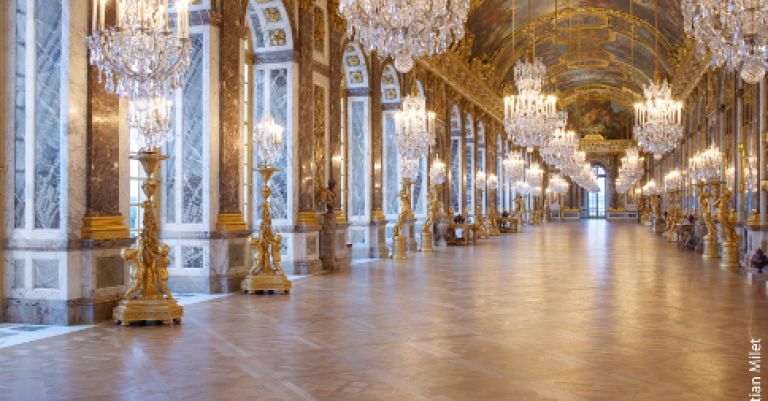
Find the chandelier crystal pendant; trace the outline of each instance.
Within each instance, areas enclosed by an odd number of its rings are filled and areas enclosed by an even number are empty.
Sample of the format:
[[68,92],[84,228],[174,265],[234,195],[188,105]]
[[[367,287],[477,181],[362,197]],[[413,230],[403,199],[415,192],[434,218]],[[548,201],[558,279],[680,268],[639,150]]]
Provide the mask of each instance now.
[[515,182],[523,179],[525,175],[525,160],[522,153],[518,151],[509,151],[506,157],[502,162],[505,174],[511,182]]
[[672,150],[683,137],[682,117],[682,102],[677,101],[672,98],[671,87],[666,80],[661,81],[657,78],[643,88],[644,102],[639,102],[634,105],[635,113],[635,124],[633,131],[639,146],[646,151],[654,155],[654,159],[659,160],[666,153]]
[[430,181],[433,185],[441,185],[445,182],[447,175],[447,168],[445,163],[439,158],[435,158],[432,163],[430,167],[429,173]]
[[164,97],[155,97],[153,98],[141,98],[129,100],[128,107],[128,123],[131,133],[140,149],[159,149],[162,144],[171,136],[172,104],[169,100]]
[[689,172],[693,178],[708,184],[714,184],[721,181],[725,159],[717,146],[713,145],[708,148],[693,155],[689,160]]
[[402,109],[396,116],[395,145],[398,152],[403,159],[417,160],[427,155],[430,147],[435,143],[434,123],[435,113],[426,111],[426,101],[425,97],[419,95],[414,89],[414,93],[404,98],[402,104]]
[[169,29],[170,14],[168,0],[114,0],[118,23],[109,27],[106,23],[106,5],[113,0],[93,0],[93,11],[91,35],[86,39],[90,51],[89,62],[98,68],[100,82],[104,79],[106,91],[125,98],[153,98],[165,95],[182,86],[184,74],[190,62],[191,45],[189,39],[189,23],[188,0],[177,0],[175,4],[175,32]]
[[554,167],[562,169],[567,162],[576,151],[579,145],[579,137],[573,130],[566,130],[567,112],[560,110],[559,114],[557,126],[545,144],[540,150],[540,154],[546,163]]
[[729,69],[739,71],[743,80],[751,84],[759,82],[765,75],[768,64],[768,4],[763,0],[682,0],[681,5],[684,22],[685,33],[691,36],[695,39],[699,56],[711,55],[711,65],[718,67],[725,64]]
[[430,56],[444,52],[452,44],[462,39],[465,33],[464,23],[467,19],[470,4],[469,0],[339,0],[339,13],[346,19],[348,37],[360,42],[369,52],[376,50],[381,58],[393,57],[396,70],[402,73],[409,72],[413,67],[415,58],[425,55]]
[[284,127],[273,120],[272,116],[265,116],[254,128],[254,146],[258,151],[259,160],[258,165],[263,168],[274,167],[274,164],[279,160],[282,155],[284,136]]
[[540,92],[546,75],[546,67],[538,57],[533,62],[523,61],[518,61],[514,68],[515,85],[518,91],[518,95],[509,95],[504,98],[505,129],[515,145],[525,147],[529,153],[535,148],[543,145],[558,121],[558,114],[556,108],[557,97],[550,95],[545,95]]

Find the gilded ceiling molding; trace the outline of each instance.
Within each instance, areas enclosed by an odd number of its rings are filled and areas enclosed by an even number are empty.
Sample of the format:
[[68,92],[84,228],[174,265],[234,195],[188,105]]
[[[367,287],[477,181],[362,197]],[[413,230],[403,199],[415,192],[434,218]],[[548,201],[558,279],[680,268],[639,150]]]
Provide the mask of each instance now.
[[558,104],[562,107],[567,106],[573,103],[583,96],[593,94],[599,94],[605,96],[627,108],[628,110],[632,110],[635,102],[640,100],[641,95],[627,88],[618,88],[606,85],[594,84],[595,85],[580,86],[558,92]]
[[631,139],[614,139],[610,140],[602,139],[583,139],[580,140],[579,150],[580,150],[588,154],[605,154],[609,153],[618,154],[622,153],[629,147],[636,146],[636,142]]
[[[516,38],[515,51],[511,58],[506,55],[507,51],[513,44],[511,35],[507,36],[501,44],[490,57],[491,62],[499,73],[499,77],[505,77],[513,67],[517,60],[523,57],[530,52],[530,31],[535,28],[537,44],[548,40],[551,42],[556,32],[559,38],[571,29],[562,27],[555,31],[553,27],[554,21],[554,11],[528,22],[516,30]],[[558,11],[558,21],[566,20],[571,15],[582,15],[615,16],[624,20],[631,24],[639,25],[644,29],[658,36],[660,46],[670,53],[672,47],[665,37],[650,24],[643,19],[620,10],[601,8],[577,8]],[[574,25],[574,30],[606,30],[613,34],[619,33],[627,37],[631,37],[631,30],[620,29],[607,23],[603,25]],[[636,28],[635,43],[642,46],[651,54],[656,56],[654,41],[644,42],[642,35],[638,35]],[[661,58],[661,70],[670,72],[670,67],[667,61]],[[558,40],[561,45],[569,40]],[[547,25],[544,29],[541,25]]]
[[688,37],[677,47],[673,53],[671,59],[673,67],[673,71],[671,83],[673,91],[673,96],[679,99],[687,99],[688,97],[704,75],[709,69],[710,61],[710,57],[708,53],[705,58],[701,58],[696,55],[695,42],[692,38]]

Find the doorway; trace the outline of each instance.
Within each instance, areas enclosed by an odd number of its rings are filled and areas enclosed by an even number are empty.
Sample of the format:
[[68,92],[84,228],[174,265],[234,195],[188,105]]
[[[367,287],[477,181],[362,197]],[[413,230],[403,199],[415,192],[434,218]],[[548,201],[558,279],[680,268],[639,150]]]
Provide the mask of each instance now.
[[587,218],[606,218],[606,179],[607,181],[606,169],[600,165],[596,164],[592,166],[593,172],[597,179],[599,190],[598,192],[587,192]]

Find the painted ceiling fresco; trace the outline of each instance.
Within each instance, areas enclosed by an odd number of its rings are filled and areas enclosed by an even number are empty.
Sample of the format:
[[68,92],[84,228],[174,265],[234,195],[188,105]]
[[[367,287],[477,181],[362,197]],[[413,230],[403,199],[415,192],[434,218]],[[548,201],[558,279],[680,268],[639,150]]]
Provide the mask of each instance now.
[[[683,41],[682,17],[678,0],[658,0],[658,31],[655,24],[657,0],[529,0],[485,0],[477,3],[467,23],[472,38],[472,55],[491,64],[495,73],[496,84],[509,86],[513,79],[513,68],[516,61],[535,53],[547,66],[550,77],[548,90],[557,92],[562,108],[578,101],[580,110],[587,110],[596,105],[605,106],[610,98],[611,112],[600,118],[620,118],[641,95],[643,86],[657,73],[668,78],[670,71],[668,60],[675,47]],[[622,138],[624,134],[614,134],[624,122],[617,121],[605,124],[607,136]],[[512,11],[513,4],[515,17],[513,26]],[[530,19],[528,9],[530,3]]]

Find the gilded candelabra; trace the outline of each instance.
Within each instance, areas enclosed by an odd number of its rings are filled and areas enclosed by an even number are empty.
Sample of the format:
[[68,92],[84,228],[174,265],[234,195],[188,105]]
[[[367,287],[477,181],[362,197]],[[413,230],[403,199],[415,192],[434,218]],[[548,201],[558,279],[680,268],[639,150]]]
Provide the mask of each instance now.
[[409,178],[403,178],[402,188],[399,194],[401,205],[397,220],[392,232],[393,238],[393,259],[406,259],[406,233],[403,232],[408,219],[413,219],[413,213],[411,207],[410,188],[412,180]]
[[272,291],[282,294],[288,294],[292,285],[280,265],[281,255],[282,235],[273,232],[272,228],[269,198],[271,194],[271,189],[268,184],[271,176],[280,169],[264,166],[257,169],[262,178],[263,186],[261,191],[263,199],[260,204],[261,222],[258,235],[249,238],[253,254],[253,262],[248,274],[241,283],[241,289],[246,293]]
[[722,260],[720,266],[724,268],[737,268],[741,267],[740,265],[738,248],[739,238],[736,234],[734,226],[734,221],[730,207],[731,191],[727,187],[722,193],[715,203],[715,208],[717,212],[720,225],[720,237],[722,244]]
[[703,252],[702,257],[705,259],[714,259],[719,257],[717,246],[717,228],[712,217],[710,201],[712,198],[712,193],[705,190],[705,184],[701,182],[697,184],[699,196],[698,198],[700,218],[702,218],[707,228],[707,233],[703,239]]
[[438,215],[439,203],[437,194],[442,186],[441,184],[436,184],[433,191],[429,192],[427,201],[428,205],[427,216],[422,229],[422,238],[421,236],[422,243],[421,250],[424,252],[433,252],[433,227]]
[[663,235],[668,240],[672,242],[677,242],[678,240],[677,228],[679,225],[682,217],[680,208],[678,203],[679,199],[679,190],[671,190],[669,193],[669,200],[670,204],[667,210],[667,216],[665,220],[666,226],[666,230]]
[[156,203],[154,197],[160,182],[156,174],[159,162],[168,158],[156,149],[143,150],[130,158],[140,161],[146,176],[142,189],[147,198],[142,202],[143,214],[143,225],[134,246],[122,250],[121,255],[131,268],[131,285],[118,305],[113,311],[113,320],[126,326],[135,321],[161,321],[167,324],[174,322],[180,324],[184,309],[177,303],[167,285],[168,279],[169,247],[159,241],[159,231],[156,219]]

